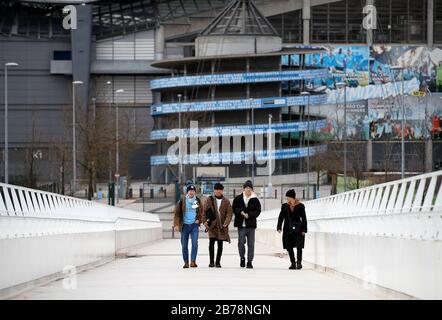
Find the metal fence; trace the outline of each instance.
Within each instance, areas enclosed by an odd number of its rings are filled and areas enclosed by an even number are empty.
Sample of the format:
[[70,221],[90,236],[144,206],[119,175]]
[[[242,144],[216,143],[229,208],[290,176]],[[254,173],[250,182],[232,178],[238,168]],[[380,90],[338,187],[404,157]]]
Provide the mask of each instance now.
[[[309,231],[374,236],[382,236],[400,238],[426,240],[442,240],[442,170],[434,172],[372,186],[310,201],[304,202],[309,223]],[[260,216],[261,225],[274,225],[280,210],[274,209],[266,212]]]

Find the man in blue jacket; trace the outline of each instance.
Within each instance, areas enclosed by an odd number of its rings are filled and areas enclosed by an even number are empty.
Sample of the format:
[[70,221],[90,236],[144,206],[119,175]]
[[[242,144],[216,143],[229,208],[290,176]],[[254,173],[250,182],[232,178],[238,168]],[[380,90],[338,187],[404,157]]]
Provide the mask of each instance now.
[[175,208],[174,215],[174,225],[175,231],[181,231],[181,241],[184,264],[183,268],[189,268],[189,251],[188,249],[189,235],[192,241],[191,260],[190,267],[195,268],[197,267],[196,261],[198,248],[199,227],[202,220],[202,211],[200,199],[196,195],[196,187],[192,184],[188,184],[186,190],[186,196],[182,199],[179,200]]

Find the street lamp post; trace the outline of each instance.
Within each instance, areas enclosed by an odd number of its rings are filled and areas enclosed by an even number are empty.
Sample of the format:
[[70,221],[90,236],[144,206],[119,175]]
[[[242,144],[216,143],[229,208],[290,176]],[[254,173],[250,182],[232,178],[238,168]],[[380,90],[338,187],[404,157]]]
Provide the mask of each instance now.
[[302,96],[306,96],[308,97],[307,110],[307,133],[308,137],[307,144],[307,199],[310,199],[310,96],[310,92],[306,91],[304,91],[300,93]]
[[[120,182],[119,162],[119,112],[118,101],[116,104],[116,173],[117,193],[117,205],[119,202]],[[124,89],[119,89],[115,91],[116,94],[125,92],[124,91]]]
[[[112,158],[111,154],[111,150],[109,150],[108,155],[109,168],[108,169],[109,179],[109,183],[113,182],[112,181],[112,175],[111,162],[112,162],[111,158]],[[112,94],[110,101],[109,102],[109,119],[111,119],[111,113],[112,107],[111,109],[112,104],[113,96]],[[106,83],[107,85],[111,85],[112,83],[111,81],[107,81]],[[112,86],[111,88],[111,93],[112,91]]]
[[252,101],[251,119],[252,123],[252,145],[252,172],[251,176],[252,180],[252,184],[254,184],[255,170],[255,141],[254,136],[255,130],[254,132],[255,127],[254,114],[254,105],[252,99],[249,100]]
[[8,62],[10,63],[5,63],[5,95],[4,93],[5,101],[5,112],[4,116],[5,134],[4,158],[5,166],[5,175],[4,180],[5,184],[9,184],[9,164],[8,145],[9,141],[8,140],[8,87],[7,68],[10,67],[14,67],[18,66],[18,64],[14,62]]
[[402,127],[401,134],[401,179],[405,179],[405,125],[405,113],[404,92],[404,67],[400,66],[394,66],[390,68],[393,70],[400,70],[401,72],[401,83],[402,81],[401,88],[402,109],[402,113],[401,126]]
[[347,191],[347,102],[346,93],[347,83],[345,82],[341,82],[336,84],[339,88],[344,88],[344,130],[343,134],[344,146],[344,192]]
[[77,175],[76,160],[76,116],[75,95],[75,86],[77,85],[81,85],[84,83],[81,81],[73,81],[72,84],[72,88],[73,108],[73,117],[72,121],[73,129],[73,168],[72,189],[72,195],[74,196],[76,189],[76,179]]
[[182,94],[177,94],[177,95],[179,102],[178,108],[179,124],[179,181],[180,189],[183,181],[182,177],[183,173],[182,174],[183,168],[182,149],[182,134],[181,129],[182,131],[181,116],[181,102]]
[[402,82],[401,89],[402,111],[402,127],[401,152],[401,178],[404,179],[405,177],[405,113],[404,92],[404,77],[403,68],[401,71],[401,78]]
[[270,197],[272,190],[272,183],[271,179],[272,173],[272,114],[269,114],[268,117],[269,126],[268,135],[268,159],[269,163],[268,168],[269,168],[268,177],[268,194]]

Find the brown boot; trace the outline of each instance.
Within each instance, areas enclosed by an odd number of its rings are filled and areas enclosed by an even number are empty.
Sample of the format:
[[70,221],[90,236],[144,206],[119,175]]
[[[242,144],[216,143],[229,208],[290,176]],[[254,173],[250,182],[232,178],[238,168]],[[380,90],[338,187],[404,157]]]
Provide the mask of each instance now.
[[192,261],[190,265],[191,268],[195,268],[198,267],[195,261]]
[[187,262],[186,261],[183,267],[184,268],[189,268],[189,263]]

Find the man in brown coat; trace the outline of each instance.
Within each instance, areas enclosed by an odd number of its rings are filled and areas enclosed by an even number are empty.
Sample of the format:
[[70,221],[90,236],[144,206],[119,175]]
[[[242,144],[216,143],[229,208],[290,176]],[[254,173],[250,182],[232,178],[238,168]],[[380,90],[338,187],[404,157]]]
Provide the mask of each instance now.
[[[207,198],[204,208],[203,222],[209,234],[209,248],[210,262],[209,267],[213,267],[222,268],[220,263],[223,249],[223,241],[228,241],[230,244],[230,239],[228,227],[232,219],[233,213],[230,202],[227,198],[223,196],[223,192],[224,186],[220,183],[216,183],[214,187],[214,195]],[[217,247],[216,266],[214,262],[214,250],[215,242],[217,242]]]

